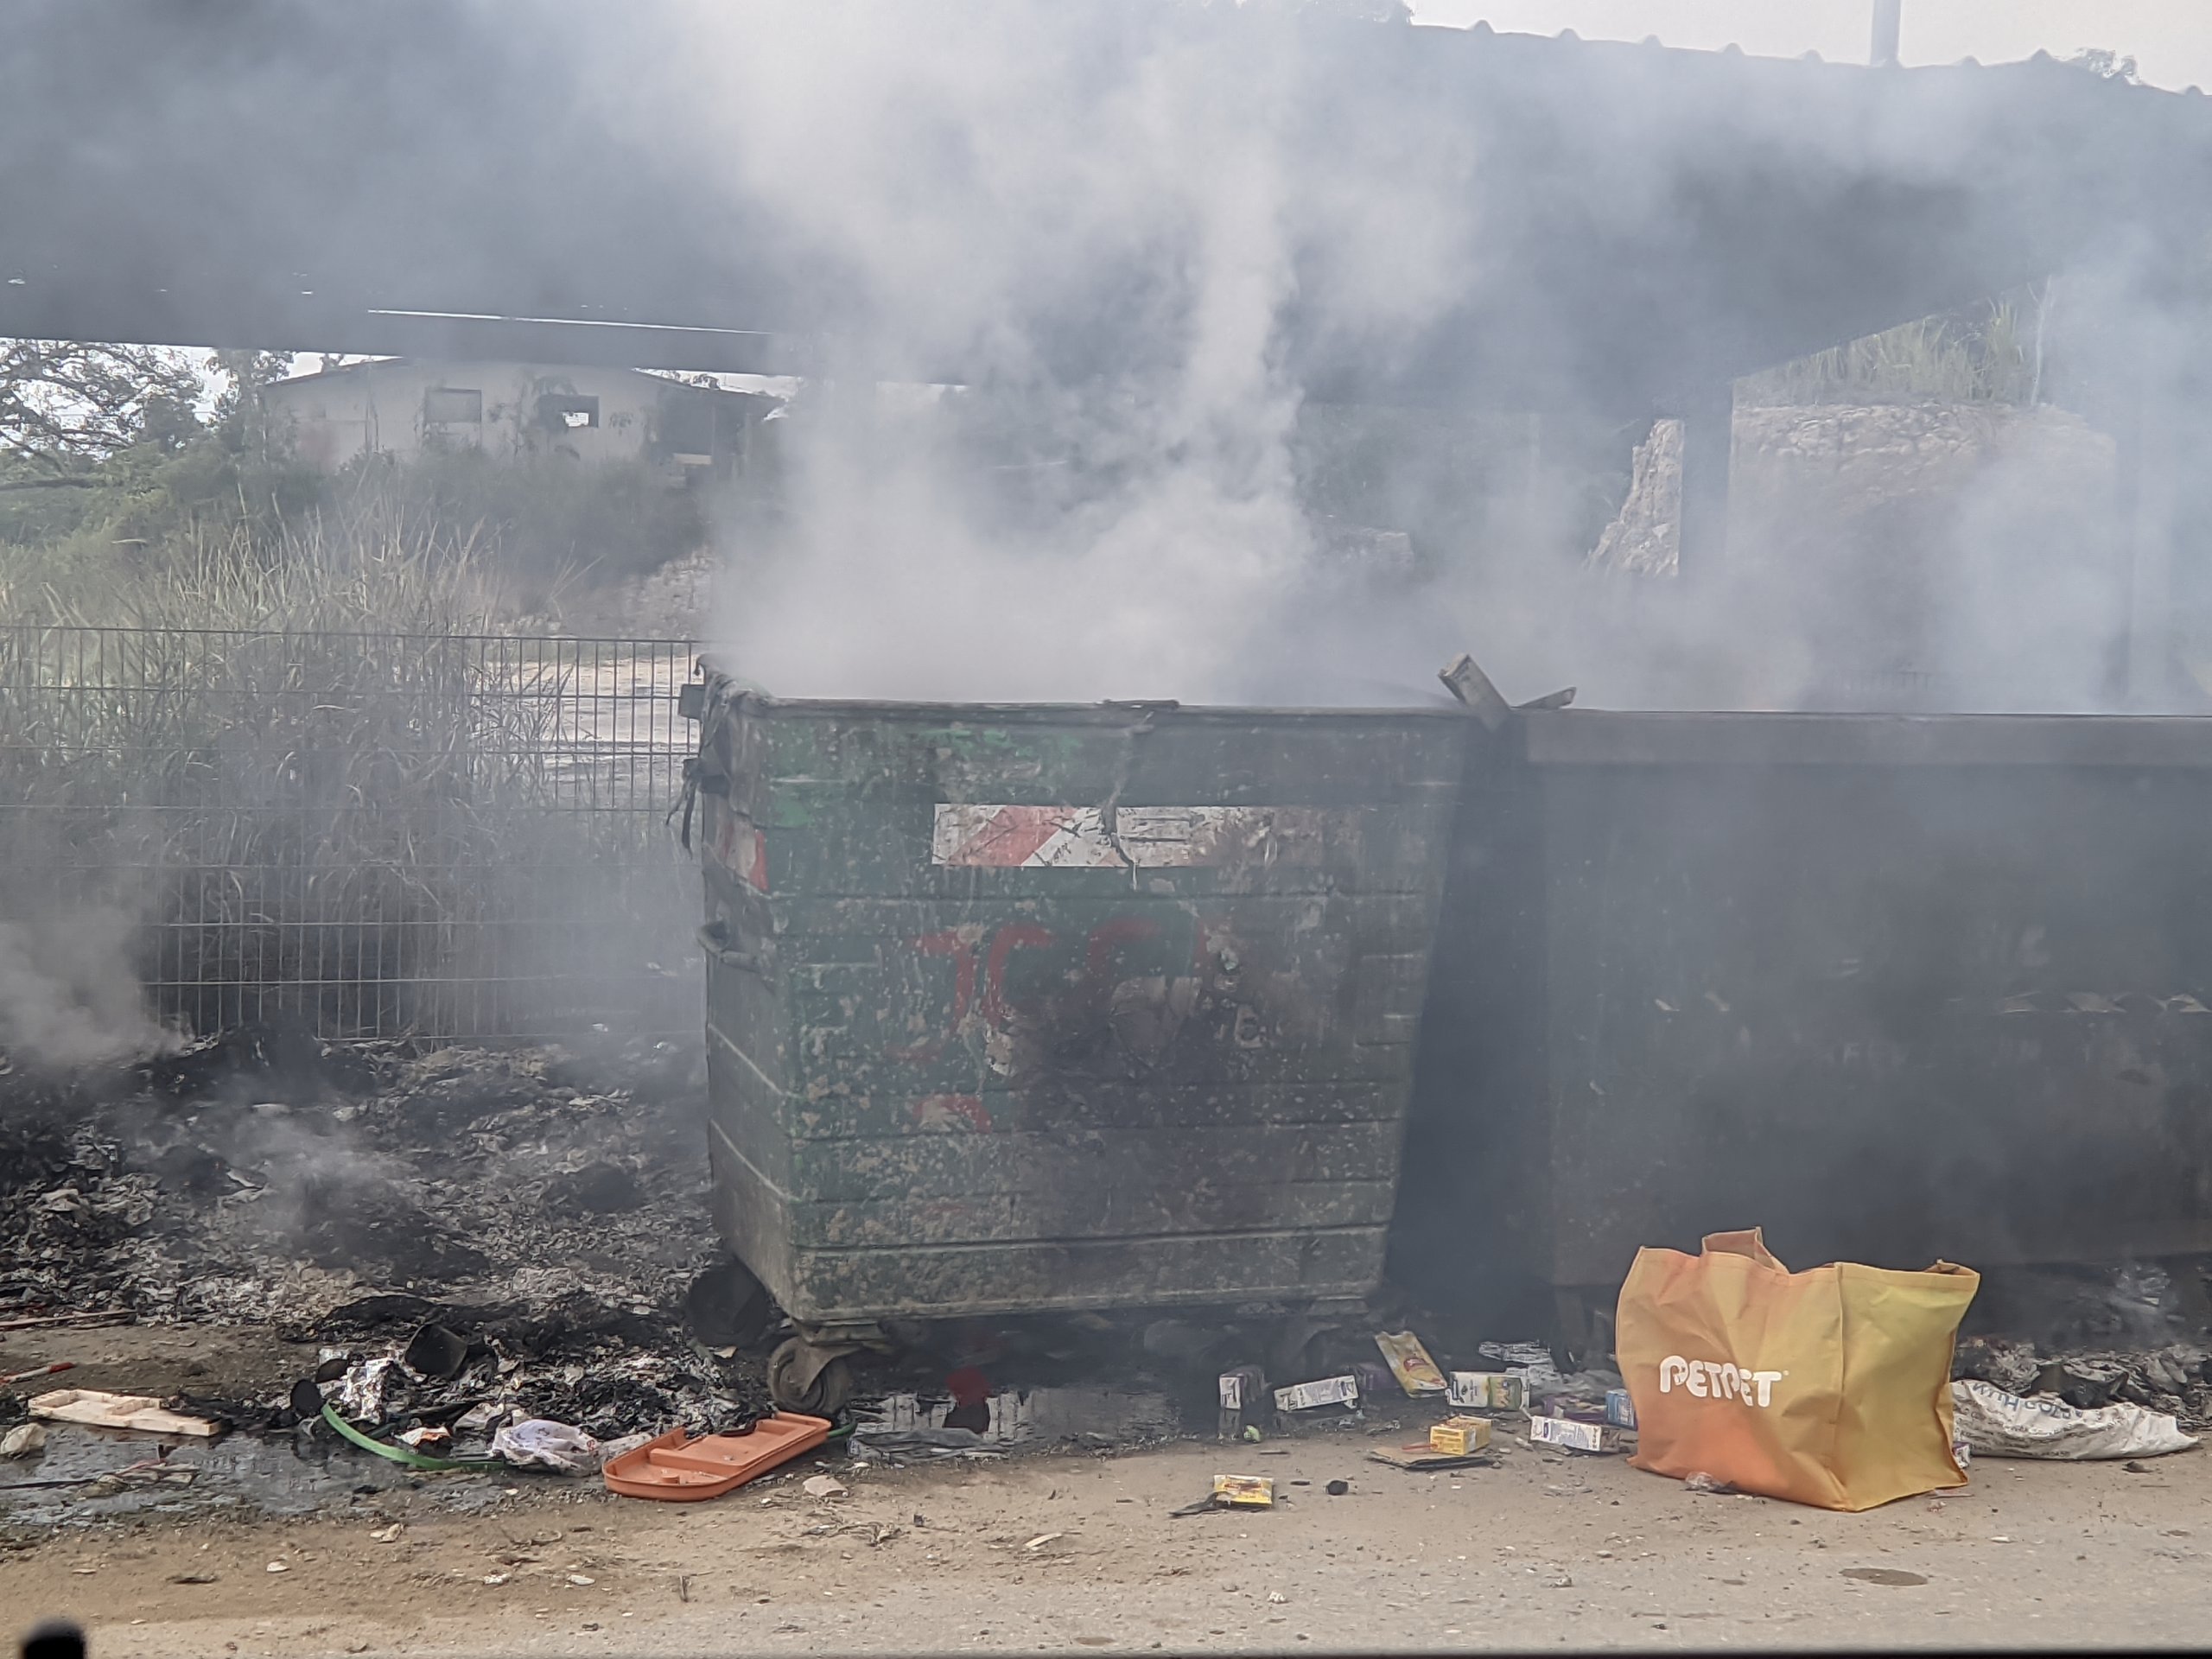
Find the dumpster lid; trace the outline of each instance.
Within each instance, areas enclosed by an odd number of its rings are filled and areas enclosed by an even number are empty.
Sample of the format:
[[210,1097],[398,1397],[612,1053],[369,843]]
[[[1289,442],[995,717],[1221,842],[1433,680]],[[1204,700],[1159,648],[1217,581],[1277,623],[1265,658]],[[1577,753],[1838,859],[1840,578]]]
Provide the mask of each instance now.
[[2212,716],[1977,714],[1924,715],[1749,712],[1604,711],[1570,709],[1528,713],[1522,717],[1525,758],[1538,766],[1740,765],[1879,766],[2020,766],[2177,767],[2212,766]]

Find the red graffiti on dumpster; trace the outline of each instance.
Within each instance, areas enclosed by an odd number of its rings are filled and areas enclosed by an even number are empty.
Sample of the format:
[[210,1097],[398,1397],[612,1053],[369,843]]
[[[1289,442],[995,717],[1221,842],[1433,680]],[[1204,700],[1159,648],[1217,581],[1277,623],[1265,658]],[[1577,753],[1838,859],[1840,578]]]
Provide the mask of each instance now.
[[[1008,1033],[1016,1013],[1006,989],[1010,966],[1019,952],[1051,950],[1061,943],[1052,928],[1021,920],[988,930],[974,925],[937,931],[905,942],[918,958],[949,958],[951,967],[950,1007],[919,1041],[887,1050],[889,1058],[905,1064],[930,1064],[942,1058],[955,1041],[982,1033],[988,1048],[991,1033]],[[1159,939],[1160,922],[1145,916],[1118,916],[1100,922],[1084,937],[1077,971],[1069,976],[1080,998],[1100,1002],[1111,995],[1116,957],[1127,947]],[[988,1117],[976,1096],[930,1096],[915,1106],[918,1116],[926,1108],[933,1122],[942,1123],[953,1117],[988,1128]],[[1201,924],[1200,939],[1208,937]]]

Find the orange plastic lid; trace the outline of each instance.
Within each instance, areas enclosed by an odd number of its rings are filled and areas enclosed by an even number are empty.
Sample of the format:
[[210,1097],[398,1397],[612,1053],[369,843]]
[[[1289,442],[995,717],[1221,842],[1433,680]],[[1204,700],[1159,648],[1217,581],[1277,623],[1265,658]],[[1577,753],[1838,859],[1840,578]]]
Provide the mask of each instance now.
[[749,1433],[691,1438],[680,1427],[607,1462],[602,1466],[603,1481],[609,1491],[632,1497],[666,1501],[698,1501],[718,1497],[825,1442],[832,1425],[827,1419],[780,1412],[758,1421]]

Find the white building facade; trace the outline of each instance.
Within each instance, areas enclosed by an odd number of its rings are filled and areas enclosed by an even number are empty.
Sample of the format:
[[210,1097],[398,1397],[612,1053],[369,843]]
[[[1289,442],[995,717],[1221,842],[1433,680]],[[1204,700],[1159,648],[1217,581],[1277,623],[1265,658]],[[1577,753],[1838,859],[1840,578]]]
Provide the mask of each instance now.
[[590,461],[645,459],[681,469],[743,465],[753,425],[779,405],[772,397],[697,385],[635,370],[494,362],[461,362],[392,359],[353,365],[299,376],[267,386],[263,395],[275,428],[287,435],[300,459],[333,474],[365,454],[410,459],[432,451],[471,448],[516,461],[537,458]]

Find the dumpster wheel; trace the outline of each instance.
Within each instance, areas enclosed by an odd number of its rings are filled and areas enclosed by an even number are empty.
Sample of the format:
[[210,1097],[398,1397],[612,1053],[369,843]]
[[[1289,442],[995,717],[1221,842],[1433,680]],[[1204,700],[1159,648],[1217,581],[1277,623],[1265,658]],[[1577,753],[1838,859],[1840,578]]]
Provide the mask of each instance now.
[[854,1382],[845,1355],[853,1350],[844,1347],[822,1349],[796,1335],[781,1343],[770,1356],[766,1369],[766,1384],[772,1401],[779,1409],[833,1418],[850,1399]]

